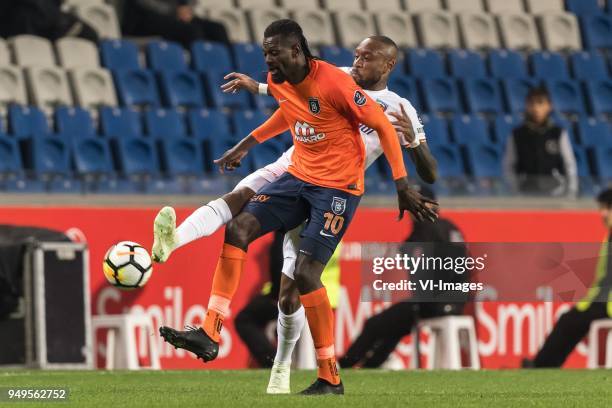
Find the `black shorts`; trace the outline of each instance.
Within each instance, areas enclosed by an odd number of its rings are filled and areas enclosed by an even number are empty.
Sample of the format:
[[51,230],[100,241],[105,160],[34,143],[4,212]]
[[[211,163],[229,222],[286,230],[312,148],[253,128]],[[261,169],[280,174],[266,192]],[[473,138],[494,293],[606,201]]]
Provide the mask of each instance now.
[[306,225],[301,234],[302,239],[300,243],[299,252],[310,256],[325,265],[331,257],[349,225],[359,204],[361,196],[357,196],[340,190],[318,186],[305,182],[287,172],[275,181],[261,188],[243,210],[255,216],[261,225],[262,235],[275,230],[290,231],[308,220]]

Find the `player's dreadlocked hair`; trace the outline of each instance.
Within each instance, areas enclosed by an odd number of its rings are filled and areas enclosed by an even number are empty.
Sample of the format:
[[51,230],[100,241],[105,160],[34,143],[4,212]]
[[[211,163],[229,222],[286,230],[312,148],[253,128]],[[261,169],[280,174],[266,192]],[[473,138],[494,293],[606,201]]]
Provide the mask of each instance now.
[[293,20],[287,19],[281,19],[273,22],[264,30],[264,38],[280,35],[284,37],[292,36],[298,40],[301,48],[307,60],[312,59],[317,59],[317,57],[313,56],[309,48],[308,43],[299,24]]

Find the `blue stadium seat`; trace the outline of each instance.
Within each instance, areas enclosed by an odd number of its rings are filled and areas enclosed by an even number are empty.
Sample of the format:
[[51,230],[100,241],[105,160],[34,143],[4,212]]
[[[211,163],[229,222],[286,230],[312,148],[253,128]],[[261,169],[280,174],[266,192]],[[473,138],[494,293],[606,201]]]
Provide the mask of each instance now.
[[494,138],[496,143],[500,146],[505,146],[509,137],[514,129],[520,125],[520,121],[516,117],[512,115],[498,115],[495,119],[493,124],[494,132]]
[[583,118],[578,123],[578,131],[581,143],[584,146],[597,148],[601,146],[612,146],[612,128],[609,123],[593,118]]
[[604,183],[608,182],[612,180],[612,146],[607,146],[594,149],[594,165],[598,178]]
[[121,105],[126,106],[157,107],[160,105],[158,92],[156,82],[152,72],[145,70],[115,70],[113,73],[117,92]]
[[421,117],[424,127],[428,145],[432,146],[439,145],[447,145],[451,144],[451,141],[449,133],[448,126],[446,120],[442,118],[435,115],[421,115]]
[[251,100],[250,96],[247,92],[229,93],[224,93],[219,87],[227,81],[224,78],[225,74],[217,71],[209,70],[205,75],[207,79],[207,88],[209,97],[212,107],[218,108],[247,109],[251,108]]
[[597,116],[602,115],[612,115],[612,80],[605,80],[601,81],[592,81],[586,82],[586,89],[587,89],[592,113]]
[[444,146],[440,145],[431,146],[431,152],[437,160],[438,166],[438,176],[443,179],[456,178],[461,178],[465,176],[465,172],[460,152],[457,146],[449,145]]
[[559,53],[545,52],[537,52],[532,54],[530,58],[534,77],[541,79],[568,79],[569,77],[567,65],[563,57]]
[[114,172],[112,157],[108,141],[101,138],[83,138],[81,139],[72,139],[73,154],[75,167],[77,172],[84,175],[91,174],[102,175],[100,174],[109,175]]
[[49,126],[45,114],[39,109],[35,107],[22,106],[18,105],[11,105],[8,110],[8,125],[9,133],[18,138],[24,138],[39,134],[49,134],[50,132]]
[[408,72],[411,76],[419,78],[428,79],[442,78],[447,76],[445,70],[443,58],[439,52],[427,49],[411,49],[407,51],[406,63],[407,61]]
[[585,104],[582,92],[579,85],[576,81],[568,80],[546,80],[546,86],[550,94],[554,110],[564,114],[581,114],[585,112]]
[[595,15],[589,15],[580,17],[582,38],[585,48],[590,49],[608,49],[612,48],[612,15],[599,14]]
[[346,48],[342,47],[334,46],[322,46],[320,49],[320,55],[322,59],[335,65],[339,67],[351,67],[353,63],[354,57],[354,53],[350,50]]
[[461,108],[457,86],[453,80],[444,78],[440,78],[436,79],[426,79],[422,81],[423,93],[428,112],[432,113],[437,112],[460,112]]
[[193,137],[200,139],[232,139],[232,133],[230,129],[227,116],[218,110],[210,109],[197,109],[189,112],[187,116],[190,133]]
[[605,60],[601,54],[596,51],[592,52],[580,51],[571,55],[570,59],[572,68],[573,78],[581,80],[596,80],[607,79],[609,75]]
[[101,57],[103,66],[111,70],[132,70],[139,69],[140,67],[138,59],[138,50],[135,44],[128,40],[103,40],[100,44]]
[[265,141],[267,142],[255,146],[249,154],[252,155],[253,164],[256,169],[262,168],[268,164],[274,162],[282,155],[284,151],[280,144],[270,143],[272,141]]
[[238,140],[243,138],[250,134],[254,129],[258,127],[267,120],[267,116],[259,111],[249,110],[241,110],[233,112],[232,119],[236,133],[236,137]]
[[237,68],[239,72],[248,74],[249,75],[256,80],[262,82],[266,81],[268,69],[263,56],[262,46],[254,43],[238,43],[233,45],[233,50]]
[[463,146],[474,145],[481,145],[485,144],[489,145],[493,145],[493,141],[489,134],[486,121],[475,115],[456,115],[451,121],[451,132],[456,143]]
[[479,79],[466,79],[462,82],[468,110],[473,113],[497,113],[503,111],[503,104],[501,94],[497,80],[481,78]]
[[491,75],[496,78],[503,79],[519,79],[528,77],[528,74],[526,64],[520,53],[510,50],[492,50],[489,55],[489,67]]
[[145,126],[147,133],[150,137],[162,139],[175,138],[183,138],[187,133],[183,116],[175,110],[171,109],[151,109],[144,112]]
[[55,119],[56,129],[58,133],[67,136],[80,138],[87,137],[94,137],[96,134],[90,112],[82,108],[66,107],[58,107],[55,112]]
[[204,167],[201,146],[194,140],[185,138],[183,139],[165,139],[160,141],[161,151],[160,149],[162,167],[169,176],[197,176],[203,174]]
[[211,69],[217,70],[221,72],[228,73],[232,72],[234,68],[231,56],[227,47],[221,43],[200,41],[192,42],[191,49],[192,68],[199,72],[206,72]]
[[21,155],[18,143],[15,139],[4,136],[0,136],[0,175],[16,175],[21,173],[23,168],[21,160]]
[[113,140],[113,144],[118,162],[118,166],[125,176],[141,176],[145,175],[152,176],[157,176],[159,172],[158,156],[155,147],[154,143],[150,140],[144,138],[134,137],[126,137],[122,138],[117,138]]
[[588,15],[601,13],[603,10],[599,7],[598,0],[565,0],[566,4],[566,9],[570,12],[579,15]]
[[394,92],[400,96],[410,101],[410,102],[417,110],[421,110],[422,105],[421,100],[419,96],[417,85],[415,80],[405,75],[400,76],[395,76],[391,78],[388,83],[388,89]]
[[274,111],[279,106],[277,102],[272,96],[262,95],[255,95],[254,99],[255,101],[255,105],[259,110],[264,111]]
[[467,50],[453,50],[448,53],[451,74],[455,77],[462,78],[483,78],[487,76],[486,72],[485,63],[480,54],[476,52]]
[[502,90],[503,88],[507,108],[510,113],[520,113],[524,112],[525,108],[526,97],[530,88],[536,86],[536,82],[531,79],[524,78],[522,79],[512,79],[502,80]]
[[100,122],[102,134],[110,138],[121,137],[137,137],[143,135],[143,128],[140,113],[133,109],[127,108],[104,107],[100,109]]
[[65,140],[60,138],[42,137],[34,137],[28,140],[29,154],[27,163],[29,168],[33,170],[37,176],[50,175],[58,175],[67,176],[70,170],[70,150]]
[[159,74],[160,82],[160,87],[165,106],[170,107],[191,108],[204,106],[204,94],[203,89],[199,75],[194,72],[188,71],[164,71]]
[[230,141],[235,139],[230,129],[228,120],[225,114],[217,110],[210,109],[199,109],[190,111],[187,116],[190,133],[194,138],[199,139],[204,153],[204,161],[207,171],[213,171],[213,160],[219,158],[229,146]]
[[182,71],[187,70],[187,65],[183,51],[183,49],[178,43],[166,41],[150,41],[146,47],[147,69],[159,71],[167,70],[176,71]]
[[477,178],[502,178],[502,157],[500,149],[497,148],[489,144],[481,144],[476,143],[466,145],[466,153],[471,174]]
[[581,146],[573,146],[572,148],[576,161],[577,169],[579,178],[581,179],[580,184],[583,184],[583,180],[590,179],[591,175],[588,159],[588,155],[586,149]]

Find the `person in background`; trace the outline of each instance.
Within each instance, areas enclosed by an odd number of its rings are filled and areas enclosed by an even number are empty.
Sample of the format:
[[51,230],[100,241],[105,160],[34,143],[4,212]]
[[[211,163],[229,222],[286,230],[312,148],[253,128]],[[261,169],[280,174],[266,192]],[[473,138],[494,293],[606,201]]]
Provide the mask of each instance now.
[[504,160],[504,171],[506,179],[514,190],[526,194],[576,197],[578,190],[578,181],[576,161],[567,130],[554,123],[551,117],[553,108],[549,92],[543,87],[535,87],[530,90],[526,98],[525,120],[522,125],[514,129],[507,141]]
[[612,225],[612,188],[608,188],[598,195],[597,200],[605,229],[606,235],[602,244],[595,273],[595,278],[585,298],[580,301],[566,313],[561,316],[546,339],[542,347],[533,359],[524,359],[521,365],[525,368],[561,367],[571,352],[582,338],[586,335],[593,320],[612,318],[612,263],[611,259],[612,253],[611,241]]
[[225,27],[220,23],[200,18],[195,16],[192,1],[186,0],[130,0],[123,2],[123,10],[122,27],[124,35],[143,36],[161,36],[166,40],[179,42],[186,48],[195,40],[206,40],[229,44],[229,38]]
[[62,11],[62,0],[20,0],[2,2],[0,13],[0,35],[4,37],[26,34],[40,36],[53,41],[66,36],[78,37],[97,42],[98,34],[91,26],[79,19],[76,15]]
[[[339,359],[340,368],[349,368],[357,366],[365,368],[376,368],[382,365],[397,346],[403,337],[410,334],[418,319],[462,314],[468,295],[444,292],[430,292],[424,293],[417,291],[413,299],[395,304],[380,313],[369,318],[365,323],[362,331],[349,348],[344,356]],[[426,255],[444,259],[448,257],[454,258],[467,256],[463,235],[456,225],[444,218],[439,218],[434,222],[418,221],[413,218],[413,229],[400,252],[416,257],[425,252],[422,244],[430,244],[433,252]],[[439,270],[430,270],[427,277],[435,281],[442,280],[446,282],[469,282],[469,273],[458,274],[453,271]],[[435,195],[427,186],[419,186],[419,192],[425,197],[435,200]]]

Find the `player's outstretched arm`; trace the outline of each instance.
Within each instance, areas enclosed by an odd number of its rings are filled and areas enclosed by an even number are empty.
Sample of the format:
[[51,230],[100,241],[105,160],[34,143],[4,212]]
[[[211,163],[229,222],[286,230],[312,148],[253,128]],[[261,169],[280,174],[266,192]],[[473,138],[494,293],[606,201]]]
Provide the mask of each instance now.
[[235,170],[240,165],[240,161],[244,158],[252,147],[267,140],[277,136],[290,129],[279,108],[263,124],[256,129],[252,131],[250,135],[244,138],[236,145],[224,153],[222,157],[214,161],[220,168],[220,172]]
[[424,197],[417,191],[410,187],[407,177],[405,177],[395,180],[397,190],[399,213],[399,221],[403,218],[405,211],[409,211],[418,221],[428,220],[434,223],[438,216],[438,205],[437,201]]
[[403,104],[400,104],[401,113],[395,112],[388,113],[396,119],[390,123],[395,127],[398,134],[404,140],[409,151],[410,157],[415,165],[417,172],[421,179],[427,183],[432,184],[437,180],[437,162],[431,153],[426,142],[421,142],[415,147],[409,147],[415,142],[416,138],[413,124],[405,110]]
[[232,171],[239,167],[241,161],[248,153],[251,148],[259,143],[252,134],[242,139],[239,143],[238,143],[226,152],[218,159],[214,160],[214,164],[218,165],[221,173],[228,171]]
[[263,84],[256,81],[252,78],[247,75],[240,73],[233,72],[227,75],[223,78],[229,82],[224,83],[226,84],[221,85],[221,88],[224,93],[236,93],[241,90],[245,90],[253,94],[259,94],[261,93],[269,95],[268,90],[267,84]]

